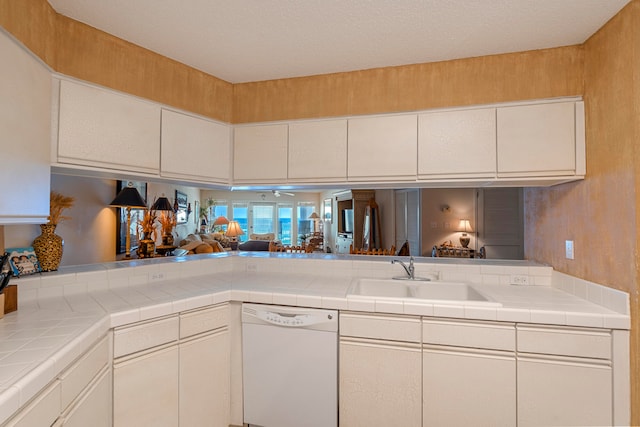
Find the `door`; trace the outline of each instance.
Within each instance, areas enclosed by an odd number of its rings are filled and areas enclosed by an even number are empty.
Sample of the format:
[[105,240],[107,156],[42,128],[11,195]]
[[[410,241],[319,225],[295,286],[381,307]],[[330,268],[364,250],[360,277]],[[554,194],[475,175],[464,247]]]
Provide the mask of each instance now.
[[478,199],[478,227],[477,231],[478,247],[484,246],[487,258],[496,259],[524,259],[524,226],[522,192],[521,188],[492,188],[479,190]]
[[180,412],[180,426],[197,426],[228,427],[230,420],[230,359],[229,332],[226,330],[180,343]]
[[517,396],[518,426],[597,426],[612,425],[612,370],[608,362],[591,359],[531,355],[531,357],[518,357],[517,373],[518,377]]
[[514,353],[485,350],[468,349],[456,347],[425,346],[423,353],[423,426],[512,426],[516,425],[516,363]]
[[420,189],[412,189],[410,190],[395,190],[395,246],[398,250],[406,241],[410,242],[409,243],[410,254],[414,256],[421,256],[420,208]]
[[352,427],[386,427],[391,426],[418,427],[422,426],[422,417],[421,350],[418,344],[376,340],[340,338],[339,385],[339,413],[340,425]]
[[118,362],[114,366],[114,374],[113,387],[114,403],[113,414],[115,427],[129,426],[136,427],[142,426],[167,427],[175,427],[178,423],[178,377],[179,357],[177,344],[167,348],[150,352]]

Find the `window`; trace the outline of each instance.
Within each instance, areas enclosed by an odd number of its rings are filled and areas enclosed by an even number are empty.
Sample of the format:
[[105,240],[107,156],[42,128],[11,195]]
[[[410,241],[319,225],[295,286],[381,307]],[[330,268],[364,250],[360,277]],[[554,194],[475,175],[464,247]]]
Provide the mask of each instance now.
[[257,233],[261,234],[266,233],[271,233],[275,232],[274,228],[275,224],[274,213],[275,215],[275,204],[251,204],[252,211],[250,228],[252,233]]
[[315,203],[309,202],[299,202],[297,208],[297,232],[299,240],[299,243],[301,243],[314,231],[313,226],[313,220],[308,218],[316,209]]
[[248,235],[249,231],[248,226],[248,203],[233,203],[232,212],[232,218],[229,218],[237,221],[245,234],[238,237],[238,241],[243,242],[248,240]]
[[289,204],[278,204],[278,224],[277,239],[285,245],[291,245],[293,232],[292,227],[293,226],[292,222],[293,206]]

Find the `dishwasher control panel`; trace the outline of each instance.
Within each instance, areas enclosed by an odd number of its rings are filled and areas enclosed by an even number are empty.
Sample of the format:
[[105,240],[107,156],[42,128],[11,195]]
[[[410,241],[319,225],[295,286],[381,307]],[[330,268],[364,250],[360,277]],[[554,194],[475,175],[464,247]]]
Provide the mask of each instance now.
[[338,312],[334,310],[312,309],[277,306],[244,303],[242,310],[242,321],[245,323],[251,323],[275,325],[279,326],[305,328],[330,331],[337,331],[338,323]]

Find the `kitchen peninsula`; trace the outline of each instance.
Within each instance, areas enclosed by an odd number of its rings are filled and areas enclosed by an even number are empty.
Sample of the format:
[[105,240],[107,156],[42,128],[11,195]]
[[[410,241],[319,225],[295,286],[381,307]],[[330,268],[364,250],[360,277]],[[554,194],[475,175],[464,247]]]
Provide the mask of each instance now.
[[[390,257],[341,256],[321,254],[293,255],[242,252],[166,258],[62,268],[56,272],[16,279],[20,287],[20,310],[4,316],[0,330],[3,346],[0,416],[4,421],[19,413],[8,425],[31,415],[49,423],[73,419],[69,414],[82,414],[82,403],[90,402],[91,412],[113,413],[115,425],[123,425],[124,408],[123,395],[135,400],[136,385],[122,381],[122,373],[142,359],[148,374],[190,378],[182,366],[169,370],[152,368],[155,359],[162,366],[171,366],[171,356],[188,350],[190,325],[199,333],[206,329],[214,349],[223,350],[216,357],[218,371],[226,372],[219,389],[213,391],[229,406],[217,408],[220,425],[242,425],[242,398],[240,354],[240,302],[248,302],[337,309],[345,326],[340,335],[340,357],[351,355],[353,341],[393,339],[394,328],[376,328],[378,336],[370,336],[366,326],[345,328],[350,324],[393,324],[423,325],[423,335],[402,340],[414,341],[416,363],[451,353],[454,348],[474,356],[474,361],[494,360],[478,353],[486,350],[494,359],[505,360],[508,402],[500,402],[502,420],[509,420],[522,425],[539,422],[529,410],[533,405],[543,405],[545,414],[561,412],[575,420],[584,415],[616,425],[628,423],[629,404],[628,383],[628,298],[625,293],[562,274],[547,266],[521,261],[417,259],[415,276],[436,275],[443,282],[466,282],[493,302],[487,306],[406,298],[354,296],[349,291],[360,278],[388,278],[402,273],[402,269],[390,263]],[[82,391],[68,408],[57,399],[45,399],[61,387],[62,393],[80,380],[67,372],[85,372],[86,390],[102,392],[106,399],[90,399],[94,394]],[[392,411],[404,416],[432,416],[420,386],[410,409],[396,404]],[[580,392],[552,402],[543,396],[556,396],[546,380],[529,381],[531,374],[563,377],[558,391]],[[173,402],[161,408],[169,420],[181,416],[178,381],[175,377],[160,392],[176,384]],[[341,418],[360,411],[344,383],[340,397]],[[98,348],[104,355],[91,376],[81,369],[66,369],[70,365],[87,366],[79,362],[96,359]],[[435,342],[471,334],[481,339],[473,343]],[[448,381],[466,387],[487,387],[485,383]],[[584,377],[606,387],[582,388]],[[340,380],[368,373],[340,371]],[[510,285],[515,276],[526,279],[528,286]],[[137,401],[137,414],[145,414],[145,399]],[[468,414],[485,417],[481,408],[470,407]],[[424,377],[425,384],[438,384],[438,377]],[[584,412],[584,399],[588,399],[592,412]],[[146,390],[153,396],[158,391],[149,383]],[[111,374],[113,378],[113,404],[110,399]],[[381,363],[376,356],[370,360],[373,365]],[[443,333],[451,328],[461,333]]]

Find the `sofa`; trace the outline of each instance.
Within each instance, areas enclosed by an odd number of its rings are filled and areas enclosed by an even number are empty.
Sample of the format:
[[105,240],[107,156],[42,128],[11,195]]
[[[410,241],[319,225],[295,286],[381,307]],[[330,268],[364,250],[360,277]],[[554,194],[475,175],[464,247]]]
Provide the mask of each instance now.
[[275,233],[249,233],[249,240],[238,245],[238,249],[244,251],[269,251],[269,246],[270,242],[275,241]]
[[182,251],[186,251],[186,254],[194,254],[207,253],[222,252],[226,250],[230,245],[229,239],[223,233],[205,233],[203,234],[190,234],[184,239],[180,241],[178,249]]

